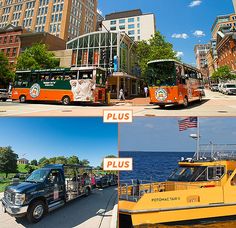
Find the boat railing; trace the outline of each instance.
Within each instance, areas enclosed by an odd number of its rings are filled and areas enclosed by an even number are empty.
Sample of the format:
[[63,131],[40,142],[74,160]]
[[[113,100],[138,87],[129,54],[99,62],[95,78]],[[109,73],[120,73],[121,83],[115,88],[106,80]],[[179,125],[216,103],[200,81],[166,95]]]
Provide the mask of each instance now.
[[204,186],[202,186],[198,184],[190,183],[186,183],[180,182],[182,183],[174,182],[157,182],[140,180],[139,182],[131,180],[129,183],[124,183],[124,181],[120,182],[119,189],[119,198],[124,200],[133,201],[138,201],[144,194],[171,191],[181,190],[194,189],[202,188]]
[[215,144],[209,143],[211,144],[203,144],[199,146],[199,149],[195,154],[193,159],[196,160],[236,160],[236,144]]

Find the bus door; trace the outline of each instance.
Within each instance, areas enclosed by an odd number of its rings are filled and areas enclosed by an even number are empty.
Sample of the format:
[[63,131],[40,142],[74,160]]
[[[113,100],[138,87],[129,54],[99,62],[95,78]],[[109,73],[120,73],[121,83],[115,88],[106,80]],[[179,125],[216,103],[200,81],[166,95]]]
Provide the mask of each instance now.
[[106,73],[105,71],[100,69],[96,69],[96,78],[97,92],[95,96],[96,96],[96,101],[105,101],[106,97]]
[[181,101],[182,102],[186,94],[187,88],[187,81],[184,70],[183,66],[181,64],[177,64],[176,62],[176,74],[178,89],[178,93],[179,101]]

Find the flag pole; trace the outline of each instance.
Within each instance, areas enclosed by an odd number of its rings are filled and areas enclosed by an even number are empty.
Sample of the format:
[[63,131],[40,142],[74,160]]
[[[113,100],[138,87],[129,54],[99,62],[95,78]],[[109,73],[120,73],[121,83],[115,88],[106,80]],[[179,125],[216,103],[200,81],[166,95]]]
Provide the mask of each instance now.
[[200,146],[200,128],[199,117],[197,117],[197,160],[201,159],[200,158],[200,150],[199,152]]

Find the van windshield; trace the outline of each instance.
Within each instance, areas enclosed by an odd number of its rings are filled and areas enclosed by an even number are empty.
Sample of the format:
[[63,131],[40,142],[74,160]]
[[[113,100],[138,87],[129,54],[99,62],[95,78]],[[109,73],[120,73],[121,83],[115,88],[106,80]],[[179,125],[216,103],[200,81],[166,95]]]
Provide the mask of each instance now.
[[32,173],[26,180],[26,182],[33,182],[37,183],[40,182],[44,182],[44,181],[49,173],[50,170],[46,169],[40,169],[36,170],[33,172]]

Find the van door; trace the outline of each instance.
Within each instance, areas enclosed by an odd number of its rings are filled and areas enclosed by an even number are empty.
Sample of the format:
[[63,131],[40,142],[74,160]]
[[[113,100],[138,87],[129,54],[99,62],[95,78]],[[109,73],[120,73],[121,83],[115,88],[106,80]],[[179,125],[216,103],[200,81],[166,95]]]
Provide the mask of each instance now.
[[46,188],[47,200],[48,204],[51,204],[61,200],[64,200],[65,198],[65,186],[64,179],[60,170],[51,170],[46,181]]

